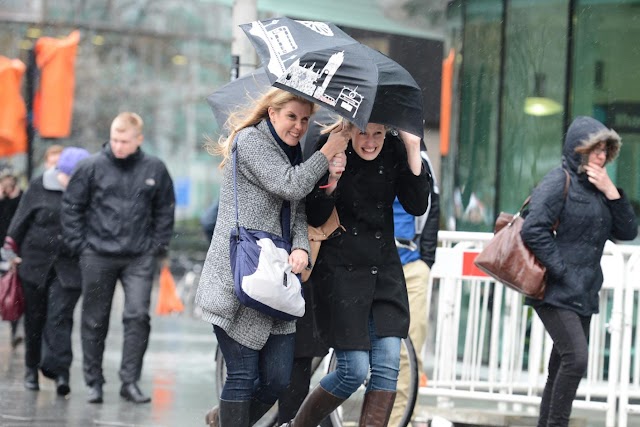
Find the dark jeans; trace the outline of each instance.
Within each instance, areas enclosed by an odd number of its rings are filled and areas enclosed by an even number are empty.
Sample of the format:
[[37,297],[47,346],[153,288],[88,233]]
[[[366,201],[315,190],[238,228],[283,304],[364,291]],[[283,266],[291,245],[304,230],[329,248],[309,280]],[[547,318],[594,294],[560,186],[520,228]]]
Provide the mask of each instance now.
[[228,336],[222,328],[214,325],[214,332],[224,357],[227,369],[227,378],[220,397],[221,400],[237,402],[256,400],[265,404],[274,404],[289,382],[293,362],[294,348],[294,334],[280,335],[271,335],[261,350],[254,350],[240,344]]
[[573,402],[578,386],[588,367],[588,349],[589,329],[591,317],[583,317],[572,311],[545,304],[536,308],[537,313],[554,343],[551,353],[548,369],[549,373],[541,401],[538,427],[563,427],[568,426]]
[[82,255],[80,261],[83,283],[83,293],[81,338],[82,342],[84,375],[87,385],[103,384],[105,381],[102,370],[102,364],[106,338],[108,331],[112,301],[118,278],[123,286],[124,296],[123,329],[124,335],[121,365],[119,373],[120,380],[124,383],[137,382],[140,378],[144,354],[147,348],[150,330],[149,310],[153,277],[156,266],[155,258],[151,255],[143,255],[134,257],[105,256],[86,250]]
[[312,358],[295,358],[294,360],[289,384],[278,400],[278,425],[284,424],[293,419],[309,391],[311,377],[313,373],[311,371]]
[[24,317],[25,337],[25,365],[30,368],[36,368],[40,367],[45,375],[52,378],[61,375],[68,377],[73,355],[72,351],[71,336],[73,325],[73,312],[81,293],[80,289],[63,288],[53,270],[45,285],[40,287],[35,284],[24,282],[23,287],[25,295],[26,308]]

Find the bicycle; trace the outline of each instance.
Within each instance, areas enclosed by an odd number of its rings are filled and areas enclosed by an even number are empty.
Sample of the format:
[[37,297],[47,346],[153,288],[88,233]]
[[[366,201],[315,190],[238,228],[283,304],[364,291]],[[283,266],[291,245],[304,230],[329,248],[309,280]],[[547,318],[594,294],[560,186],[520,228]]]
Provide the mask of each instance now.
[[[366,380],[357,391],[328,417],[332,427],[344,427],[358,425],[364,394],[368,380]],[[402,339],[402,350],[407,352],[409,361],[410,377],[410,384],[407,405],[400,423],[397,427],[406,427],[411,420],[418,396],[419,382],[419,368],[417,364],[417,356],[410,338]],[[332,349],[324,358],[314,358],[312,364],[312,387],[315,387],[314,380],[316,372],[321,366],[325,366],[324,373],[330,373],[336,369],[337,361],[334,353]],[[226,378],[226,369],[223,355],[219,347],[216,347],[215,359],[216,363],[216,392],[219,399]],[[277,425],[277,403],[255,426],[272,427]]]

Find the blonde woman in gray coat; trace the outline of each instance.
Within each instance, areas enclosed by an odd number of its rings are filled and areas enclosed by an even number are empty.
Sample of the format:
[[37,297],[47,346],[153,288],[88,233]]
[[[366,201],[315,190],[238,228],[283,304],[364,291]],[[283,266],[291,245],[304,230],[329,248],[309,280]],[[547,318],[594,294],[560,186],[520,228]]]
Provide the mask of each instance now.
[[303,163],[299,141],[307,130],[315,105],[305,99],[279,89],[272,89],[247,108],[230,116],[226,125],[231,134],[220,141],[214,152],[222,156],[223,181],[221,186],[219,211],[216,226],[204,266],[195,301],[202,309],[203,319],[213,324],[216,337],[227,364],[227,378],[221,394],[219,406],[211,410],[206,417],[207,425],[227,427],[242,427],[254,425],[275,402],[288,384],[293,361],[295,322],[279,320],[242,305],[236,296],[230,263],[229,239],[231,230],[235,227],[235,209],[233,183],[232,147],[237,134],[237,185],[240,226],[264,231],[282,236],[280,215],[283,208],[290,210],[292,248],[289,260],[293,273],[300,273],[307,266],[309,249],[304,199],[321,177],[327,173],[329,162],[336,156],[342,156],[347,144],[347,135],[340,130],[334,131],[325,146]]

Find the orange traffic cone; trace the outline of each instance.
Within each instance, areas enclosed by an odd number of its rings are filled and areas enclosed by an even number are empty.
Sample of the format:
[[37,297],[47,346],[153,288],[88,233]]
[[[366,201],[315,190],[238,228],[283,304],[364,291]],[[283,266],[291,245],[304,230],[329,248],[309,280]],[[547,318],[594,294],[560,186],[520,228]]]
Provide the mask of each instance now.
[[180,313],[184,311],[184,306],[177,292],[174,279],[169,269],[168,265],[164,265],[161,270],[159,281],[159,292],[156,310],[156,314],[161,315],[169,314],[173,312]]

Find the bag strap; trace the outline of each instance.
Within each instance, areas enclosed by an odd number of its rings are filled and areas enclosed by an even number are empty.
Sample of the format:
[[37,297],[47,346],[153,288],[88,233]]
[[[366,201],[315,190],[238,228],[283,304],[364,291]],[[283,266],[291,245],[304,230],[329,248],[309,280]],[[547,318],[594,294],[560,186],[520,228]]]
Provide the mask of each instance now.
[[[568,192],[570,184],[570,175],[566,169],[562,168],[564,173],[566,177],[565,182],[563,194],[563,204],[566,199]],[[531,195],[529,195],[523,203],[519,211],[515,214],[513,219],[521,215],[524,209],[529,203],[531,199]],[[561,219],[558,218],[552,227],[552,231],[555,232],[559,225]]]
[[[236,135],[233,142],[232,151],[233,179],[234,194],[235,212],[235,220],[236,234],[238,240],[240,235],[239,216],[238,202],[237,181],[237,141],[238,135]],[[291,239],[290,234],[290,217],[291,213],[289,209],[288,214],[288,218],[285,218],[281,210],[281,220],[282,236],[285,241],[290,242]]]

